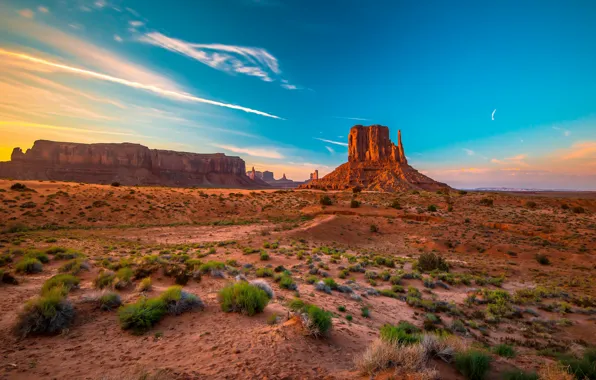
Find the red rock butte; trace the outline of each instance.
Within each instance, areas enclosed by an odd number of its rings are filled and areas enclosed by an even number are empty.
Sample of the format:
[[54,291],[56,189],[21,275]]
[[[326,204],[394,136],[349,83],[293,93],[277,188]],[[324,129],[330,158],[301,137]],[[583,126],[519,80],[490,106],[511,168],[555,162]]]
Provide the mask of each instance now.
[[434,191],[445,189],[450,189],[448,185],[436,181],[420,173],[408,164],[401,138],[401,131],[398,131],[398,144],[396,145],[390,140],[388,127],[379,125],[365,126],[358,125],[351,128],[348,140],[348,162],[341,165],[332,172],[320,179],[315,179],[300,187],[310,189],[332,189],[339,190],[353,188],[360,188],[364,190],[392,192],[418,189]]
[[251,179],[245,174],[245,163],[241,158],[228,156],[222,153],[202,154],[150,149],[143,145],[131,143],[107,143],[87,144],[38,140],[25,153],[19,148],[14,148],[10,162],[0,162],[0,177],[27,180],[51,180],[106,184],[117,182],[123,185],[147,185],[188,187],[193,186],[218,187],[270,187],[263,180]]

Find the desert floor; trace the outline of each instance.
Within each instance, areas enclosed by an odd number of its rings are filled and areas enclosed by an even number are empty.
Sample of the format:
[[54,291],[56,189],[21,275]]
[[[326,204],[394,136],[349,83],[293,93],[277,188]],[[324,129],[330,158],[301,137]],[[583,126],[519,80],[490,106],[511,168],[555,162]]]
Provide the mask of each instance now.
[[[519,194],[462,192],[443,193],[413,192],[396,194],[339,192],[122,187],[56,182],[21,181],[29,190],[10,190],[15,181],[0,180],[0,233],[1,270],[17,277],[18,285],[0,283],[0,379],[103,379],[136,378],[141,371],[173,378],[272,379],[334,379],[367,378],[353,363],[377,337],[382,325],[406,320],[421,328],[436,329],[489,353],[492,359],[489,379],[501,379],[505,371],[517,368],[530,371],[555,360],[557,353],[577,355],[596,343],[596,193]],[[149,292],[137,291],[139,279],[117,291],[125,304],[156,296],[177,281],[165,269],[175,267],[190,271],[209,260],[225,263],[225,270],[191,277],[183,289],[200,297],[206,305],[204,310],[166,317],[144,334],[137,336],[121,328],[117,311],[100,311],[91,300],[98,292],[93,281],[103,272],[129,267],[136,273],[149,270],[153,286]],[[74,323],[57,335],[19,337],[12,330],[26,301],[39,295],[43,282],[57,274],[66,261],[52,255],[39,274],[15,273],[16,264],[31,250],[45,251],[53,246],[81,252],[89,268],[76,273],[81,285],[67,294],[76,311]],[[240,274],[251,280],[257,278],[257,268],[288,269],[298,290],[282,289],[273,277],[265,277],[276,293],[263,312],[254,316],[222,312],[217,292]],[[333,313],[333,328],[327,337],[309,337],[287,306],[296,296]],[[415,270],[419,254],[434,251],[449,263],[449,273],[422,273]],[[437,369],[441,379],[463,379],[453,364],[435,358],[427,364]],[[313,282],[332,277],[339,285],[349,285],[355,293],[317,291]],[[417,288],[424,303],[409,302],[388,279],[396,274],[402,289]],[[508,292],[508,303],[498,310],[487,299],[490,291]],[[509,358],[497,355],[491,348],[503,342],[515,347],[516,356]],[[386,370],[376,378],[405,378]],[[330,196],[333,205],[321,206],[321,196]],[[359,208],[350,207],[352,198],[361,202]],[[428,313],[439,318],[431,327]],[[362,308],[368,308],[370,316],[363,316]],[[453,328],[455,319],[463,328]]]

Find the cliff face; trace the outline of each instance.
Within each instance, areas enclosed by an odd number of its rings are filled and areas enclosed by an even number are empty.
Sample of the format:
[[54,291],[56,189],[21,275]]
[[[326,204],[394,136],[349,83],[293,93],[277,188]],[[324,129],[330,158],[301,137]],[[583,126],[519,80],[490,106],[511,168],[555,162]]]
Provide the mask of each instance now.
[[348,162],[338,167],[331,173],[320,179],[314,179],[300,188],[325,189],[346,189],[358,187],[366,190],[385,191],[389,192],[416,189],[430,190],[449,189],[447,185],[435,181],[420,173],[408,164],[401,139],[401,131],[398,131],[398,144],[396,145],[390,140],[388,127],[378,125],[366,126],[357,125],[351,128],[348,139]]
[[25,154],[19,147],[13,150],[10,162],[0,163],[0,176],[18,179],[67,180],[94,183],[109,183],[117,181],[125,185],[206,186],[247,187],[262,187],[264,183],[251,181],[245,174],[245,163],[241,158],[227,156],[221,153],[209,154],[200,154],[161,150],[153,150],[139,144],[126,143],[116,144],[86,144],[57,142],[38,140]]

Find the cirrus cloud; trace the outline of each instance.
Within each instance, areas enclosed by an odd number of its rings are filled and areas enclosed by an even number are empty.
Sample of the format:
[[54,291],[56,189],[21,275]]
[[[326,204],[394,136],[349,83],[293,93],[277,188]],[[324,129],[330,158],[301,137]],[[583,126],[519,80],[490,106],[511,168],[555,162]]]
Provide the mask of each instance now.
[[246,154],[250,156],[257,157],[277,159],[283,159],[284,157],[283,155],[273,148],[267,147],[238,147],[233,145],[221,144],[211,144],[214,146],[225,150],[230,151],[235,153]]

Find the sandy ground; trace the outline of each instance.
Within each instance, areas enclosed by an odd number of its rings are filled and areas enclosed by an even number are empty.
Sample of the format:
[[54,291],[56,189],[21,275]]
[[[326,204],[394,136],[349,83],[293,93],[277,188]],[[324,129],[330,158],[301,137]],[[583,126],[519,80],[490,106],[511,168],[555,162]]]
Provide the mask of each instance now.
[[[546,347],[560,347],[573,352],[596,343],[596,319],[590,308],[573,305],[571,299],[596,296],[596,198],[587,193],[533,194],[474,193],[445,195],[432,193],[408,194],[357,193],[360,208],[350,208],[351,192],[219,190],[118,187],[69,183],[23,182],[34,191],[18,192],[9,189],[14,182],[1,180],[0,185],[0,243],[2,252],[59,246],[79,250],[87,256],[91,269],[80,273],[81,286],[68,295],[77,312],[74,324],[57,336],[17,338],[11,330],[24,303],[38,294],[44,281],[56,274],[64,261],[51,259],[40,274],[16,274],[19,285],[0,285],[0,379],[67,379],[138,378],[135,370],[167,371],[172,378],[338,379],[361,378],[353,362],[379,334],[381,325],[406,320],[422,327],[426,312],[393,298],[367,294],[367,289],[390,289],[391,283],[378,279],[371,285],[363,273],[350,272],[347,279],[339,279],[340,271],[350,265],[347,256],[365,257],[382,256],[397,259],[396,269],[370,264],[368,271],[410,271],[420,252],[435,250],[450,262],[451,273],[486,278],[505,277],[501,288],[513,294],[517,290],[540,286],[555,288],[565,293],[565,297],[525,306],[534,309],[538,317],[526,315],[494,325],[475,320],[483,329],[470,328],[460,338],[486,348],[502,342],[514,342],[518,356],[508,359],[495,356],[490,378],[499,379],[502,371],[513,368],[532,369],[548,359],[538,353]],[[96,292],[92,284],[104,265],[124,259],[134,261],[149,255],[158,255],[166,261],[181,253],[207,261],[237,262],[236,271],[250,263],[245,276],[255,278],[254,268],[284,266],[296,281],[301,299],[333,312],[333,330],[327,339],[309,338],[290,313],[286,303],[296,295],[294,291],[282,289],[271,278],[267,278],[276,294],[263,313],[252,317],[221,311],[216,292],[235,278],[229,265],[224,279],[204,275],[199,283],[191,279],[184,287],[207,303],[204,311],[166,317],[145,335],[135,336],[120,328],[117,313],[99,311],[83,299]],[[484,306],[466,307],[465,299],[478,288],[500,289],[493,285],[472,283],[428,290],[420,279],[403,280],[401,286],[418,288],[426,298],[453,303],[464,312],[466,320],[474,320],[474,310]],[[318,292],[308,283],[309,265],[297,255],[314,258],[313,264],[341,284],[348,282],[362,299],[354,300],[347,294]],[[153,289],[147,296],[156,296],[175,282],[159,270],[152,275]],[[452,365],[434,361],[443,379],[461,379]],[[119,292],[125,304],[142,296],[133,285]],[[573,311],[563,314],[543,307],[550,303],[569,302]],[[570,322],[537,332],[536,319]],[[332,197],[334,205],[323,207],[318,202],[322,194]],[[540,265],[534,257],[539,253],[548,256],[551,265]],[[449,326],[454,317],[440,312],[442,326]],[[18,257],[0,268],[13,273]],[[337,249],[338,260],[320,250]],[[258,249],[267,252],[271,260],[261,261]],[[493,199],[493,206],[481,206],[483,198]],[[370,318],[361,316],[362,307],[370,308]],[[396,199],[402,208],[387,207]],[[437,206],[437,212],[426,211],[430,204]],[[583,213],[573,213],[573,207],[583,207]],[[267,323],[276,314],[276,324]],[[245,254],[248,247],[257,252]]]

